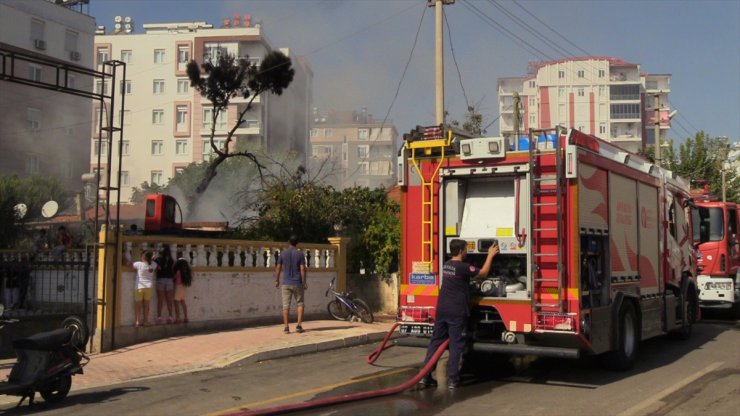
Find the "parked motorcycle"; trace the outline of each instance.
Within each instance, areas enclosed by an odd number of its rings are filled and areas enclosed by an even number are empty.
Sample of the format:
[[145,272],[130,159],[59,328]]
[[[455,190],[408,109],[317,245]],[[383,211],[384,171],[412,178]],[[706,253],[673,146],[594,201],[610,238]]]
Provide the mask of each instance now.
[[[36,391],[46,402],[58,402],[65,398],[70,390],[72,382],[72,375],[83,374],[83,368],[89,361],[89,357],[76,347],[73,342],[74,330],[69,328],[63,328],[55,330],[39,333],[26,338],[17,339],[12,342],[17,357],[7,381],[0,382],[0,394],[14,395],[22,397],[15,407],[20,407],[25,399],[29,398],[29,406],[33,405]],[[0,303],[0,328],[14,321],[3,318],[4,307]]]

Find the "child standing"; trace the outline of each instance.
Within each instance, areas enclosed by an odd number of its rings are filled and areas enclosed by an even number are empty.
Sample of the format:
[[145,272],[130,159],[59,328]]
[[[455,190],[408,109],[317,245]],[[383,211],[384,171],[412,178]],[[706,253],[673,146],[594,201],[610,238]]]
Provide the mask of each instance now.
[[152,287],[155,276],[155,272],[157,268],[157,264],[152,259],[153,255],[151,251],[144,251],[141,255],[141,261],[133,263],[133,267],[137,272],[136,278],[135,305],[135,323],[136,327],[144,326],[148,326],[149,307],[152,294]]
[[[183,258],[179,258],[174,266],[175,276],[175,284],[174,303],[176,318],[175,324],[184,323],[188,323],[187,307],[185,301],[185,287],[189,287],[192,282],[192,273],[187,260]],[[180,319],[180,308],[182,308],[183,314],[183,320]]]

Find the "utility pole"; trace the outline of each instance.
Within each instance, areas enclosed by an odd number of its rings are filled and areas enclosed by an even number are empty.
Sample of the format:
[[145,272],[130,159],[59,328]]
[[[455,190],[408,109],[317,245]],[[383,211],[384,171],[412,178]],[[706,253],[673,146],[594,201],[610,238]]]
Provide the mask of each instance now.
[[654,112],[654,118],[655,154],[655,161],[657,166],[661,168],[662,162],[660,132],[660,95],[655,93]]
[[726,165],[729,157],[728,138],[727,136],[722,136],[720,141],[722,145],[721,155],[722,159],[720,163],[721,182],[722,202],[726,202]]
[[515,135],[514,140],[515,145],[517,150],[519,150],[519,139],[521,135],[520,127],[521,125],[521,108],[522,110],[521,100],[518,92],[513,92],[513,104],[514,114],[513,118]]
[[428,0],[428,7],[435,7],[435,93],[436,97],[435,114],[436,124],[443,124],[445,116],[444,111],[444,75],[443,28],[443,17],[444,19],[443,5],[449,5],[453,4],[455,0]]

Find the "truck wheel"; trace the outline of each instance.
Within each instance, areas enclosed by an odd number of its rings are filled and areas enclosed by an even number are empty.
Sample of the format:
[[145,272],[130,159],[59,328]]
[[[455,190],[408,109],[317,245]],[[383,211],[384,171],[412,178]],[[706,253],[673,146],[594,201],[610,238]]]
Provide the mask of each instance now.
[[83,321],[78,317],[73,315],[65,318],[61,325],[62,328],[67,328],[72,329],[73,333],[71,343],[79,349],[84,351],[86,344],[88,340],[89,334],[87,327]]
[[72,376],[68,374],[58,378],[39,388],[39,393],[46,402],[53,403],[59,402],[66,397],[70,390],[72,382]]
[[634,364],[636,360],[639,338],[639,324],[634,306],[631,302],[625,301],[621,306],[619,314],[617,342],[614,350],[604,353],[601,357],[602,365],[610,370],[623,371],[630,369]]
[[682,340],[686,340],[690,338],[693,324],[696,320],[696,304],[694,299],[695,298],[689,295],[688,290],[691,290],[691,286],[688,286],[686,292],[681,294],[680,299],[680,315],[682,322],[682,327],[672,333],[673,337]]

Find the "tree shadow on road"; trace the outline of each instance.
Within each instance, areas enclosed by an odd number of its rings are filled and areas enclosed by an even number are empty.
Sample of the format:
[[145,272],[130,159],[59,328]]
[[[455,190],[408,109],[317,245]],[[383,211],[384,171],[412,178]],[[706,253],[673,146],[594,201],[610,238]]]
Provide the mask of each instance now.
[[73,392],[59,403],[51,403],[45,402],[37,393],[35,403],[29,407],[27,399],[22,406],[18,408],[0,409],[0,413],[6,415],[24,415],[59,410],[78,405],[88,405],[121,400],[124,395],[141,392],[150,390],[148,387],[140,387],[133,386],[129,387],[121,387],[108,390],[101,390],[93,392],[83,392],[77,393]]

